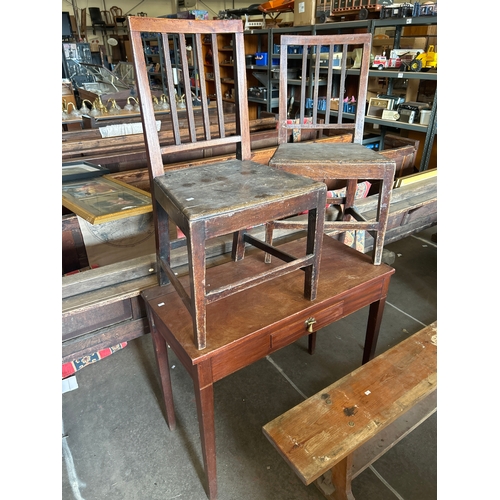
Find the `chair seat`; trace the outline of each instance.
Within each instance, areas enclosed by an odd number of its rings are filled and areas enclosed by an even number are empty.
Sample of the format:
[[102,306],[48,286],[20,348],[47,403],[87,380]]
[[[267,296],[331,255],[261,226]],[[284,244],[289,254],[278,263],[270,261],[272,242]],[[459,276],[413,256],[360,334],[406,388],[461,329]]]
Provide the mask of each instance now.
[[[251,209],[260,211],[258,219],[259,223],[265,222],[264,218],[271,220],[276,212],[286,212],[287,199],[294,199],[298,196],[314,192],[322,188],[322,184],[309,178],[296,175],[251,161],[230,160],[225,162],[169,171],[154,180],[157,199],[161,201],[162,192],[182,213],[182,217],[192,222],[205,218],[208,224],[210,220],[223,218],[227,220],[222,227],[219,221],[214,229],[218,234],[227,234],[240,228],[240,222],[231,223],[238,218],[229,216]],[[251,227],[253,219],[251,213],[246,213],[247,227]],[[269,209],[273,212],[268,214],[261,211]]]
[[357,179],[372,174],[377,170],[379,175],[388,165],[392,165],[394,161],[360,144],[346,143],[313,143],[303,142],[301,143],[288,143],[279,145],[269,164],[270,166],[319,180],[327,178],[329,169],[335,168],[336,174],[340,169],[344,179],[353,178]]

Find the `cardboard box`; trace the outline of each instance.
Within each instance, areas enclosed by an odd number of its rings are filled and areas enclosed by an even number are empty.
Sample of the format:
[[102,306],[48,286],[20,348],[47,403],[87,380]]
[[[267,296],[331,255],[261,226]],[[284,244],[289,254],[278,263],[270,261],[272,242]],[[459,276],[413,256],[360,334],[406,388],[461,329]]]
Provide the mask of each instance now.
[[427,37],[401,37],[400,42],[400,48],[403,49],[407,48],[414,49],[426,49],[428,40],[427,41]]
[[308,26],[316,24],[316,0],[299,0],[295,2],[293,24],[295,26]]
[[402,36],[437,36],[437,25],[432,25],[428,26],[404,26],[402,29]]

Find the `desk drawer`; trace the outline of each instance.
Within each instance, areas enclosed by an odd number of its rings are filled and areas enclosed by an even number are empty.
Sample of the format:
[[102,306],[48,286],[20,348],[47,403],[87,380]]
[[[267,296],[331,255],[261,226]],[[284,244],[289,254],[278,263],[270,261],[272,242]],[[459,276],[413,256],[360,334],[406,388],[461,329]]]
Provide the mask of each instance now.
[[299,320],[281,329],[270,335],[270,349],[273,351],[288,345],[304,335],[308,334],[308,320],[316,321],[312,324],[315,332],[322,328],[341,318],[343,316],[344,306],[343,300],[315,314],[312,314],[301,317]]
[[261,334],[254,336],[225,349],[223,355],[214,357],[211,362],[212,370],[212,375],[214,382],[264,357],[272,352],[292,343],[301,337],[307,334],[307,320],[312,317],[316,320],[313,327],[315,331],[334,322],[343,316],[344,306],[344,302],[340,301],[325,309],[321,310],[316,313],[298,315],[294,320],[270,334]]

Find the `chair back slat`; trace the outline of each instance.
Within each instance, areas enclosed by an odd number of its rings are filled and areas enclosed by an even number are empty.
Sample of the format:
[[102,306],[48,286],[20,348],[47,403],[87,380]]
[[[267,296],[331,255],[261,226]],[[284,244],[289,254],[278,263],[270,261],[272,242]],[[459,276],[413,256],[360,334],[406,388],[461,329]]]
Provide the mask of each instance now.
[[[211,140],[210,121],[209,117],[208,96],[206,84],[205,71],[198,71],[198,78],[195,82],[196,89],[200,94],[203,125],[205,134],[205,140]],[[195,40],[194,47],[195,51],[194,56],[196,60],[196,65],[199,69],[204,67],[202,44],[201,37],[199,33],[194,35]]]
[[[251,159],[249,122],[242,20],[226,20],[206,21],[141,17],[131,16],[128,21],[135,67],[137,87],[145,140],[148,153],[151,179],[164,173],[162,157],[174,152],[215,147],[213,146],[235,144],[237,159],[247,160]],[[169,124],[172,128],[173,141],[160,147],[154,112],[153,100],[154,94],[151,89],[143,46],[142,36],[157,36],[161,43],[161,54],[164,91],[170,103]],[[228,103],[220,79],[226,75],[221,72],[218,35],[224,35],[226,39],[232,39],[234,67],[234,104]],[[204,50],[206,44],[212,48],[213,66],[206,65]],[[207,90],[207,72],[213,73],[214,84],[210,96]],[[229,115],[235,115],[237,125],[229,129],[226,125]],[[178,101],[184,94],[184,106]],[[181,131],[181,121],[184,125]]]
[[[280,74],[278,139],[280,144],[288,142],[293,130],[317,130],[320,136],[325,130],[352,130],[354,143],[361,143],[363,135],[365,106],[366,101],[370,58],[371,34],[328,35],[282,35],[280,43]],[[295,67],[301,71],[302,79],[298,90],[295,85],[288,82],[291,63],[296,57],[290,58],[289,46],[295,47],[301,55],[301,63]],[[355,97],[346,93],[351,88],[348,80],[351,74],[358,79],[355,108],[355,112],[346,113],[343,107],[345,98]],[[361,66],[354,71],[348,67],[348,54],[355,48],[362,48]],[[294,116],[290,116],[293,106],[288,104],[292,96],[298,109]],[[338,110],[332,108],[333,99],[338,99]],[[295,49],[292,53],[298,53]]]

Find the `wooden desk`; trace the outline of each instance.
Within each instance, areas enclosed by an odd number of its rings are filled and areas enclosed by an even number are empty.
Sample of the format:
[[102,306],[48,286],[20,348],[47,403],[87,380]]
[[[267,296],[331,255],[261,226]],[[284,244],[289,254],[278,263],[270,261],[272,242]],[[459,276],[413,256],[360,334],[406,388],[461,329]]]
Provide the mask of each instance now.
[[[172,285],[152,288],[141,292],[146,304],[165,400],[167,420],[170,429],[175,429],[175,419],[166,343],[171,347],[178,358],[193,379],[205,470],[208,484],[208,496],[212,500],[217,497],[214,401],[213,383],[292,343],[301,337],[316,331],[370,304],[362,363],[369,361],[374,355],[388,288],[393,269],[386,265],[374,266],[368,256],[360,253],[325,235],[323,246],[317,299],[313,301],[304,300],[302,270],[270,281],[210,304],[207,309],[207,348],[198,351],[194,343],[191,318]],[[256,272],[264,265],[262,252],[257,252],[238,262],[231,261],[207,270],[207,286],[218,286]],[[286,251],[298,256],[303,248],[303,240],[298,240],[281,246]],[[187,277],[181,278],[186,286]]]

